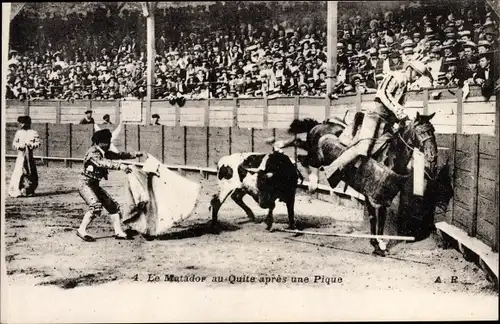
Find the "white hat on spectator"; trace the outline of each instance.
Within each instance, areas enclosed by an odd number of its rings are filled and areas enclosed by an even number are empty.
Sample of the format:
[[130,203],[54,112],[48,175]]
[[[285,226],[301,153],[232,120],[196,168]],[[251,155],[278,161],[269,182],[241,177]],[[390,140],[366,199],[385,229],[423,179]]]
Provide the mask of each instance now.
[[485,40],[480,40],[478,43],[478,47],[481,46],[487,47],[491,47],[491,43],[489,41]]
[[258,49],[258,46],[256,45],[253,45],[249,46],[245,49],[248,51],[254,51]]
[[401,44],[401,46],[403,49],[406,48],[411,48],[415,46],[414,42],[410,39],[409,39],[405,41]]
[[471,34],[470,30],[465,30],[458,32],[458,34],[460,37],[467,36],[471,36]]
[[337,48],[344,48],[344,44],[340,42],[338,43],[337,44]]
[[373,47],[369,49],[369,54],[372,55],[376,55],[378,51],[377,50],[377,49]]
[[483,27],[487,27],[493,25],[494,25],[494,23],[491,18],[492,17],[487,17],[485,23],[484,22]]
[[193,49],[195,51],[200,51],[202,48],[203,47],[199,44],[196,44]]
[[412,47],[406,47],[403,49],[403,53],[407,55],[413,54],[414,52]]
[[470,41],[466,41],[462,46],[465,48],[467,47],[474,48],[476,47],[476,44],[474,42]]

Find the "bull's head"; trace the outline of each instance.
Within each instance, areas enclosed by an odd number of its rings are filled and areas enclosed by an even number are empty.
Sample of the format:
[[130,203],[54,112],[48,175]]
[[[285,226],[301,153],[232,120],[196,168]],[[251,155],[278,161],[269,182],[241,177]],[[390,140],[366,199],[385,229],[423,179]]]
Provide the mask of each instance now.
[[295,191],[297,185],[298,177],[296,168],[287,155],[277,152],[273,152],[266,157],[258,168],[244,168],[249,174],[243,179],[243,183],[251,193],[258,201],[261,208],[271,208],[277,198],[285,196]]
[[265,177],[269,179],[273,177],[273,172],[265,172],[265,170],[258,168],[247,168],[243,167],[244,171],[245,170],[252,175],[259,174],[264,174]]
[[243,180],[243,184],[254,198],[259,204],[261,208],[270,208],[274,201],[274,192],[272,182],[274,176],[274,172],[268,172],[260,168],[243,168],[248,172],[247,176]]

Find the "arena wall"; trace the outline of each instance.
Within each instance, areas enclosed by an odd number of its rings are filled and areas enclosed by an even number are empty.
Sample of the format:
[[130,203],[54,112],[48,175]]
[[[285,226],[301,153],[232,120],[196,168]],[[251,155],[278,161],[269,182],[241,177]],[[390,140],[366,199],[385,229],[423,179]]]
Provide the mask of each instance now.
[[[476,237],[498,252],[498,204],[495,200],[495,192],[498,192],[498,137],[481,134],[436,134],[439,148],[438,168],[442,169],[447,165],[454,196],[446,209],[436,211],[434,222],[444,221],[466,231],[471,237]],[[114,143],[121,150],[130,151],[139,150],[153,154],[167,164],[215,169],[216,163],[221,156],[232,153],[245,151],[268,152],[270,147],[263,141],[270,137],[281,138],[287,130],[278,128],[254,128],[191,126],[178,126],[125,124]],[[51,165],[65,164],[69,166],[73,163],[79,164],[78,159],[82,158],[91,144],[90,139],[94,129],[93,125],[34,123],[33,128],[38,131],[42,144],[35,154],[46,158],[44,163]],[[14,157],[16,153],[11,144],[17,127],[16,123],[6,123],[6,154]],[[361,195],[341,183],[332,192],[358,199],[362,199]],[[291,158],[296,159],[297,149],[290,148],[285,151]],[[420,214],[412,210],[407,217],[422,221]],[[116,125],[99,125],[99,127],[114,129]],[[321,178],[321,183],[327,185],[326,179]],[[62,158],[58,161],[49,158]],[[397,208],[397,201],[392,209]]]
[[[320,120],[332,117],[345,118],[349,122],[354,116],[354,112],[364,110],[373,105],[374,93],[363,95],[347,95],[335,100],[313,97],[249,98],[194,100],[187,100],[184,106],[173,105],[166,101],[155,100],[149,101],[141,101],[141,122],[136,122],[144,125],[149,124],[150,116],[155,113],[159,114],[161,123],[168,126],[219,127],[262,128],[286,129],[294,118],[303,118],[308,117]],[[481,96],[479,87],[472,87],[467,98],[463,102],[461,89],[434,89],[408,93],[406,107],[411,117],[418,112],[425,114],[436,113],[433,122],[438,133],[495,134],[495,97],[487,101]],[[63,124],[76,123],[83,118],[85,110],[92,109],[94,113],[94,118],[98,123],[105,114],[109,114],[113,122],[118,123],[122,118],[125,103],[119,100],[107,101],[79,100],[74,102],[62,101],[27,101],[23,102],[8,100],[6,110],[6,122],[14,122],[20,114],[30,115],[34,122]]]

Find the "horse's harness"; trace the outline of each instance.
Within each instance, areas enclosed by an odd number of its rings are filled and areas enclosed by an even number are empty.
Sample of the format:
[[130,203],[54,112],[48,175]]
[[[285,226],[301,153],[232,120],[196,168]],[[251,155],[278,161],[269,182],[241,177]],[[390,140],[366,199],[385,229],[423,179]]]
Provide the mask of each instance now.
[[[432,124],[428,124],[420,125],[415,127],[415,132],[418,139],[421,145],[422,145],[428,140],[434,138],[433,134],[435,130]],[[410,151],[414,151],[415,147],[413,147],[406,141],[404,139],[401,135],[402,134],[399,130],[397,134],[400,139]],[[430,180],[434,180],[434,178],[430,175],[429,175],[427,171],[424,171],[426,175]]]

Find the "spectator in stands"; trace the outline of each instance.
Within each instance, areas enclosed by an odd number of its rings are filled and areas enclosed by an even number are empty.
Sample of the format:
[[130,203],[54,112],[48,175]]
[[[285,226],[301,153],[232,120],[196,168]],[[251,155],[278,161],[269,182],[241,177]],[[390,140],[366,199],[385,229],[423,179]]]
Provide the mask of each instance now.
[[109,114],[105,114],[103,117],[104,122],[102,123],[105,124],[112,124],[111,120],[110,122],[110,118]]
[[152,121],[151,125],[162,125],[159,122],[160,116],[157,114],[153,114],[152,116],[153,122]]
[[481,89],[483,96],[489,98],[493,93],[494,88],[494,84],[498,76],[495,75],[495,71],[491,66],[491,53],[485,53],[480,55],[479,63],[479,67],[474,79],[475,83],[481,86]]
[[93,124],[95,123],[93,118],[92,115],[93,114],[92,110],[86,110],[85,113],[85,117],[81,120],[79,124]]
[[[253,91],[254,96],[281,95],[292,95],[300,90],[299,84],[307,84],[309,93],[320,97],[326,84],[318,81],[326,61],[326,22],[320,4],[295,4],[288,9],[281,8],[279,3],[259,4],[261,15],[241,15],[241,10],[249,10],[258,5],[242,3],[237,6],[219,4],[209,7],[209,15],[202,7],[166,9],[165,14],[185,17],[189,24],[180,23],[166,24],[163,15],[158,16],[159,37],[157,46],[155,98],[169,98],[173,95],[201,98],[228,98],[240,93],[248,96]],[[115,99],[132,97],[141,98],[145,96],[145,43],[135,34],[135,23],[123,24],[124,29],[118,32],[107,30],[95,22],[97,15],[86,15],[75,21],[69,15],[66,25],[79,26],[79,31],[69,40],[58,34],[40,35],[45,28],[33,30],[31,39],[37,39],[38,50],[11,52],[6,95],[10,99]],[[367,86],[383,72],[402,69],[404,62],[416,57],[431,64],[434,81],[438,80],[439,72],[445,73],[445,59],[459,57],[456,66],[459,76],[466,70],[469,57],[498,49],[498,28],[491,13],[465,3],[459,11],[436,5],[436,9],[424,16],[421,10],[408,8],[378,16],[374,11],[364,17],[354,13],[341,19],[339,26],[338,63],[347,59],[347,67],[337,69],[337,80],[345,80],[345,87],[335,89],[335,93],[353,92],[353,74],[360,73]],[[27,25],[51,25],[54,18],[24,17],[19,21]],[[288,19],[297,23],[282,26],[280,21],[267,20],[266,16],[276,13],[283,9]],[[123,21],[137,21],[140,12],[127,12]],[[316,17],[304,24],[302,7]],[[370,59],[365,61],[361,55],[369,54]],[[441,55],[430,60],[435,55],[438,48]],[[59,19],[59,26],[66,24]],[[29,42],[17,41],[21,45]]]

